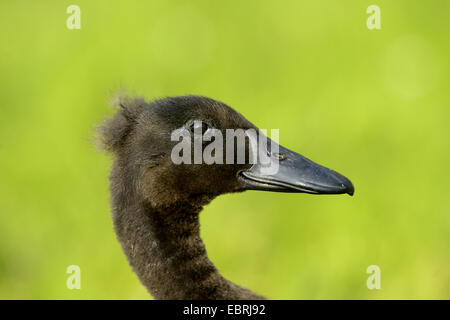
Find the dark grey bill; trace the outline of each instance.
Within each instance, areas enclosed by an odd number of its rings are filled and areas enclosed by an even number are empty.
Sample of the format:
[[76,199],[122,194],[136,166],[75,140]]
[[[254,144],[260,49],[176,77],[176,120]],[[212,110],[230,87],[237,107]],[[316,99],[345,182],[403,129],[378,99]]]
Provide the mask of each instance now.
[[[294,152],[279,145],[278,154],[272,154],[270,157],[270,164],[263,165],[259,163],[254,164],[249,170],[239,172],[239,179],[244,183],[244,189],[251,190],[260,190],[280,192],[286,192],[320,194],[345,194],[354,195],[354,187],[351,181],[342,175],[332,170],[315,163],[301,155]],[[267,174],[265,168],[278,164],[278,170],[274,173]],[[276,142],[270,141],[271,145]]]

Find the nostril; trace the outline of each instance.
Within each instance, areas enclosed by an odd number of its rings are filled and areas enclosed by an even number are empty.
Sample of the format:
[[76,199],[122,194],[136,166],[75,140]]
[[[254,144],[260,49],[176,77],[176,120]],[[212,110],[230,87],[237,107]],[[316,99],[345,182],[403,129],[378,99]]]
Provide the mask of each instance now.
[[272,152],[274,153],[269,154],[273,157],[276,158],[280,161],[282,161],[286,159],[286,155],[282,153]]

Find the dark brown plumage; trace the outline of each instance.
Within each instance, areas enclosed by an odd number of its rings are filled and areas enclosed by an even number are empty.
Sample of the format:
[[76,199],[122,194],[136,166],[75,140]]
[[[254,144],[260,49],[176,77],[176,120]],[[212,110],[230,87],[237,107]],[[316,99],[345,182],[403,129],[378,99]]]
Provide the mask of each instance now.
[[[171,150],[177,142],[171,140],[171,133],[178,128],[189,128],[193,120],[200,120],[212,128],[218,129],[224,133],[226,129],[257,129],[253,124],[227,105],[209,98],[196,96],[183,96],[161,99],[147,104],[142,98],[120,101],[121,108],[99,128],[99,135],[103,148],[115,156],[110,178],[110,188],[113,220],[117,237],[132,268],[155,299],[261,299],[265,298],[223,278],[209,259],[199,233],[199,214],[203,206],[220,194],[249,190],[260,190],[284,192],[303,192],[317,194],[335,194],[344,193],[353,194],[353,185],[348,179],[334,171],[319,165],[300,155],[280,146],[278,152],[262,150],[269,155],[271,164],[280,164],[276,174],[267,175],[259,164],[199,164],[174,164],[171,159]],[[226,147],[224,143],[223,153],[226,158]]]
[[262,299],[262,297],[223,278],[209,259],[199,233],[199,214],[203,206],[222,193],[241,191],[241,185],[236,178],[236,173],[249,165],[174,165],[170,158],[171,149],[176,142],[170,142],[170,133],[192,119],[213,122],[216,128],[250,128],[254,126],[234,110],[224,104],[205,97],[187,96],[158,100],[148,104],[141,99],[121,101],[122,108],[99,128],[100,140],[104,149],[113,153],[115,158],[110,178],[110,188],[114,226],[119,240],[131,266],[153,297],[157,299]]

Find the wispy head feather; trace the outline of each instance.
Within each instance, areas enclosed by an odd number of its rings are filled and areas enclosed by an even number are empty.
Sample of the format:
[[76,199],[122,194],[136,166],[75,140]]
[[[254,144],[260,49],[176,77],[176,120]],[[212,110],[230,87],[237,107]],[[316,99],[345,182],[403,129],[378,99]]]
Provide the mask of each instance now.
[[118,94],[111,102],[112,107],[117,110],[113,116],[104,120],[97,128],[96,143],[100,149],[110,152],[115,152],[121,148],[125,142],[127,137],[132,130],[140,113],[142,112],[145,102],[143,98],[131,98],[122,94]]

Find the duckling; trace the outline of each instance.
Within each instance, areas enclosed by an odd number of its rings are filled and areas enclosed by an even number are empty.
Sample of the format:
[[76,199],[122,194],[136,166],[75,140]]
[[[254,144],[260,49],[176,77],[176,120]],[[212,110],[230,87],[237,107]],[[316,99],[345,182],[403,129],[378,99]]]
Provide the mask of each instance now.
[[200,235],[199,214],[204,206],[221,194],[251,190],[320,194],[353,194],[354,188],[349,179],[337,173],[279,145],[276,156],[269,157],[269,161],[277,162],[278,172],[269,174],[263,170],[263,165],[258,163],[214,164],[174,164],[171,158],[173,147],[178,143],[171,138],[172,131],[182,128],[189,130],[196,121],[201,121],[201,132],[214,129],[224,132],[228,129],[259,129],[227,104],[206,97],[189,95],[164,98],[148,103],[143,98],[128,98],[120,102],[121,109],[99,126],[98,135],[103,149],[113,154],[114,159],[110,176],[110,187],[112,218],[115,232],[130,265],[150,294],[156,299],[265,299],[261,296],[224,278],[209,259]]

